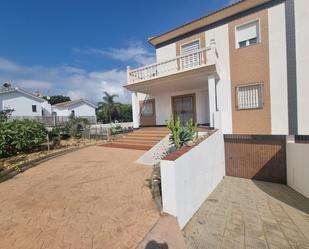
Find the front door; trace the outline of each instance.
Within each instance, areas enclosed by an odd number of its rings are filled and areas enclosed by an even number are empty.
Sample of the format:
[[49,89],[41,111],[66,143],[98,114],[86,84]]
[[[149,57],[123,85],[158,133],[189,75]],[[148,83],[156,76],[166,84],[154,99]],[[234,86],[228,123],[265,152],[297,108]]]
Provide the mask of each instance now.
[[190,94],[188,95],[178,96],[172,97],[173,107],[173,113],[175,120],[178,116],[180,118],[180,122],[183,124],[184,124],[191,119],[195,122],[195,96],[194,94]]

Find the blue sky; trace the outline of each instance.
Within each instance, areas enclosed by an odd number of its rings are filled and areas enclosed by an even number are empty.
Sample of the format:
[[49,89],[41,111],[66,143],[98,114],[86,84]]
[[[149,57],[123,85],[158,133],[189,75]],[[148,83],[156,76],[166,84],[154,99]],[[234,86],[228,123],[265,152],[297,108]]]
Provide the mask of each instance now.
[[72,98],[88,98],[94,102],[99,101],[104,90],[120,94],[120,100],[126,102],[130,101],[129,93],[120,86],[126,84],[126,65],[136,67],[153,62],[155,50],[147,43],[147,38],[167,31],[194,19],[205,15],[232,2],[231,0],[159,0],[155,1],[139,0],[88,0],[43,0],[2,0],[0,4],[0,78],[1,82],[10,81],[15,85],[34,91],[52,95],[61,94],[68,95]]

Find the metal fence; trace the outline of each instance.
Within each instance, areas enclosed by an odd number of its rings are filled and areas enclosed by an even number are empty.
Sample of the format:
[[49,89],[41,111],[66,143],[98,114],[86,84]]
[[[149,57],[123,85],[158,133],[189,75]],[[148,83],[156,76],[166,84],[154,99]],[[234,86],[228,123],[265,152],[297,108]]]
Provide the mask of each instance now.
[[[68,116],[12,116],[8,118],[10,119],[8,120],[26,120],[24,119],[31,120],[35,120],[47,126],[61,126],[66,124],[70,119],[70,117]],[[78,116],[78,118],[83,118],[87,120],[88,120],[89,124],[95,124],[97,123],[96,116]]]
[[99,124],[91,125],[83,130],[83,135],[82,133],[83,138],[92,139],[104,139],[109,140],[116,136],[120,134],[125,134],[134,130],[133,129],[132,123],[127,122],[129,123],[123,123],[103,124]]

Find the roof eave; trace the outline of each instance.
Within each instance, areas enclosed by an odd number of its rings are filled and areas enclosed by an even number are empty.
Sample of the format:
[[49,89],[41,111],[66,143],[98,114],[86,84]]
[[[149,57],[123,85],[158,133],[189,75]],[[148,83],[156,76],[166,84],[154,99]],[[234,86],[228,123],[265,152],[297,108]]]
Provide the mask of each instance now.
[[225,19],[258,6],[272,1],[273,0],[244,0],[239,2],[238,2],[218,10],[208,15],[192,21],[176,28],[164,33],[154,37],[148,38],[148,42],[155,47],[158,45],[173,39],[180,36],[201,28]]

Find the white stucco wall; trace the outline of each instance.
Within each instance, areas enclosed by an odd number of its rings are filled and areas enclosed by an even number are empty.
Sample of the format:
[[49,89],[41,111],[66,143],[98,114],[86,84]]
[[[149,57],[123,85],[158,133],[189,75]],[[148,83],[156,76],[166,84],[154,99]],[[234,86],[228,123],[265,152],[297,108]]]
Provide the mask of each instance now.
[[43,102],[41,106],[42,106],[43,111],[43,115],[46,116],[51,116],[52,112],[52,108],[50,104],[46,101],[44,102]]
[[53,107],[53,112],[57,112],[57,116],[70,116],[73,110],[74,110],[75,114],[75,116],[85,116],[83,117],[91,116],[95,116],[95,108],[83,102],[69,107],[67,108],[58,108],[54,106]]
[[74,109],[75,115],[76,116],[95,116],[95,108],[85,103],[79,103],[81,104],[77,104],[69,108],[69,112],[73,111]]
[[219,130],[204,141],[174,161],[161,160],[161,167],[162,197],[163,211],[177,217],[180,227],[183,228],[190,219],[220,182],[225,175],[225,160],[223,136]]
[[308,165],[309,157],[309,144],[287,143],[287,171],[288,185],[298,192],[305,196],[309,199],[309,169]]
[[[25,95],[19,92],[10,92],[12,93],[0,94],[0,109],[2,110],[8,108],[8,109],[12,109],[16,110],[12,113],[12,116],[42,116],[42,102],[33,97]],[[32,105],[36,105],[37,107],[37,112],[32,112]]]
[[295,0],[295,15],[296,37],[296,47],[297,69],[297,80],[298,112],[298,133],[304,135],[309,134],[309,117],[308,113],[309,101],[309,85],[308,81],[309,77],[309,53],[308,44],[309,38],[308,25],[309,7],[308,0]]
[[156,49],[156,56],[157,62],[160,62],[175,58],[176,56],[176,43],[171,43],[171,44],[164,46],[160,48]]
[[64,109],[58,108],[54,106],[52,106],[52,111],[55,112],[56,112],[57,116],[68,116],[72,113],[69,113],[68,109]]
[[271,120],[272,134],[288,135],[288,108],[287,85],[287,67],[286,44],[285,4],[283,2],[282,4],[276,5],[268,9],[269,40],[269,52],[270,72],[271,116]]
[[207,79],[206,78],[205,84],[205,88],[184,91],[166,92],[153,96],[155,97],[156,115],[156,124],[159,125],[164,125],[166,124],[166,120],[169,120],[172,114],[172,96],[176,96],[181,95],[195,93],[196,95],[196,102],[197,122],[198,124],[202,124],[209,123],[208,97],[207,87],[206,87],[207,83]]
[[206,46],[210,46],[211,39],[215,39],[217,52],[219,57],[218,62],[220,69],[220,78],[217,83],[217,94],[218,108],[221,115],[221,128],[224,134],[232,133],[232,117],[231,94],[231,90],[230,67],[229,42],[229,38],[228,25],[226,24],[207,31],[206,32]]

